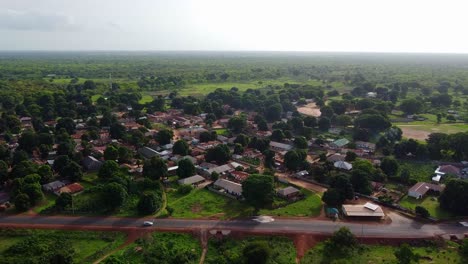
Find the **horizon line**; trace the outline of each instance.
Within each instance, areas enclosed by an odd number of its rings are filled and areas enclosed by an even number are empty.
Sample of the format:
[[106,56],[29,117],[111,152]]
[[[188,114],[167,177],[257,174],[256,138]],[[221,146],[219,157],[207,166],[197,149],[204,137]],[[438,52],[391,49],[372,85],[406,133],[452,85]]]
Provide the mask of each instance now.
[[36,49],[26,49],[22,50],[6,49],[4,50],[0,49],[0,53],[30,52],[50,52],[54,53],[69,52],[150,52],[173,53],[179,52],[186,53],[204,52],[221,53],[322,53],[357,54],[408,54],[431,55],[468,55],[468,51],[466,52],[448,52],[406,51],[328,51],[322,50],[324,51],[316,50],[318,51],[308,50],[201,50],[203,49],[197,50],[164,50],[150,49],[144,50],[132,49],[128,50],[122,49],[111,49],[107,50],[103,49],[86,49],[78,50],[80,49],[60,50]]

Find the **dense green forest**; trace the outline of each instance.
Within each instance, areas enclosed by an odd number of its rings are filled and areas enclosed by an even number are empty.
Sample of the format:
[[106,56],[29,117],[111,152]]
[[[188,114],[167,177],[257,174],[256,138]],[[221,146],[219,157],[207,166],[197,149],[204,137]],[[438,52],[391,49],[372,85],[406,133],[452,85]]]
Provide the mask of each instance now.
[[142,78],[173,78],[173,83],[197,83],[223,81],[243,81],[269,79],[290,78],[294,80],[315,79],[328,82],[339,81],[355,83],[365,80],[378,83],[386,84],[394,82],[417,82],[423,85],[435,85],[441,81],[458,82],[466,85],[465,72],[468,66],[468,55],[387,54],[330,53],[252,52],[126,52],[4,52],[0,54],[0,79],[5,80],[45,77],[50,74],[54,74],[58,77],[107,78],[111,74],[116,78],[121,78],[135,80]]

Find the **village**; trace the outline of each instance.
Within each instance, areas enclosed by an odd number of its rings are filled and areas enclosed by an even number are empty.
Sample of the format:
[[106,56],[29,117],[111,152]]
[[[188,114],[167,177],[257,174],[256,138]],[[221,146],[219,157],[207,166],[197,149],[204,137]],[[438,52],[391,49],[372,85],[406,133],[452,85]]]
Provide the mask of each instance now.
[[[55,144],[46,155],[34,150],[31,161],[38,166],[48,166],[57,173],[47,182],[41,181],[41,188],[44,193],[58,197],[63,193],[79,196],[91,185],[86,175],[97,175],[105,163],[117,162],[121,170],[130,175],[131,181],[140,181],[144,179],[144,164],[153,159],[163,160],[168,172],[162,173],[161,180],[167,190],[187,186],[197,189],[205,188],[211,192],[240,201],[244,201],[242,184],[253,174],[268,174],[275,177],[275,194],[281,202],[275,202],[274,208],[280,208],[302,200],[312,193],[319,195],[327,206],[324,208],[318,203],[320,215],[301,212],[291,216],[313,216],[326,215],[334,220],[341,219],[348,221],[370,219],[381,221],[387,219],[385,213],[395,210],[414,215],[418,201],[424,200],[425,196],[437,197],[446,187],[441,182],[445,174],[462,178],[468,178],[468,166],[467,162],[457,163],[440,163],[431,175],[427,175],[427,181],[413,182],[413,185],[391,184],[389,188],[384,181],[370,180],[371,190],[361,194],[355,189],[353,195],[330,202],[324,201],[323,192],[330,188],[330,182],[322,179],[328,175],[352,172],[356,160],[364,161],[373,166],[372,173],[383,173],[375,170],[380,168],[384,156],[376,152],[376,144],[342,137],[344,128],[330,127],[325,137],[321,136],[307,140],[302,136],[300,145],[294,138],[282,135],[278,138],[278,130],[273,123],[269,123],[266,128],[259,129],[258,114],[254,112],[241,112],[224,105],[224,111],[233,113],[207,123],[207,112],[196,115],[185,114],[182,109],[169,109],[163,112],[157,111],[137,117],[131,117],[132,107],[128,106],[126,111],[115,112],[116,123],[127,133],[137,131],[144,140],[135,144],[111,137],[111,128],[104,126],[96,132],[95,139],[89,140],[88,120],[79,119],[71,121],[74,133],[70,135],[75,147],[71,153],[87,153],[79,164],[84,176],[74,180],[60,174],[56,166],[59,144]],[[8,181],[0,194],[1,210],[11,210]],[[278,121],[284,125],[298,120],[297,115],[289,111]],[[32,117],[20,117],[22,131],[27,131],[33,127]],[[8,150],[14,153],[22,136],[18,134],[11,139],[8,145]],[[287,160],[288,155],[299,149],[307,155],[296,165],[297,157]],[[111,155],[109,149],[115,151],[124,148],[132,153],[125,159],[119,158],[119,154]],[[213,151],[215,156],[208,159],[208,151],[220,148],[224,146],[225,152]],[[239,130],[233,122],[241,118],[241,133],[232,133]],[[57,121],[47,121],[45,127],[57,128]],[[103,116],[95,116],[95,121],[101,122]],[[348,111],[348,115],[357,115],[357,111]],[[157,134],[169,134],[163,140]],[[253,140],[259,144],[252,144]]]

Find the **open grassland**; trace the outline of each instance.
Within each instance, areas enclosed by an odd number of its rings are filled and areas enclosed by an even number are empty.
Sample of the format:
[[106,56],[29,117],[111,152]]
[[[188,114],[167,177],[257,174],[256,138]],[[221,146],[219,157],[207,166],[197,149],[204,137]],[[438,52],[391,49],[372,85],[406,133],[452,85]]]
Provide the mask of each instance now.
[[286,206],[271,210],[267,209],[260,210],[260,215],[284,216],[309,217],[314,217],[320,215],[321,210],[322,206],[321,198],[316,194],[310,191],[304,190],[303,191],[306,196],[305,199],[295,202]]
[[[214,91],[219,88],[224,89],[230,89],[236,87],[240,91],[245,91],[248,89],[259,89],[264,88],[268,86],[283,86],[286,82],[291,84],[295,83],[306,84],[314,86],[325,86],[322,82],[318,80],[312,80],[296,81],[289,79],[277,79],[275,80],[265,80],[242,82],[227,82],[213,83],[191,84],[187,85],[179,90],[179,94],[185,96],[191,95],[194,96],[205,95],[209,93]],[[339,82],[331,84],[337,87],[343,87],[343,83]]]
[[207,254],[205,260],[205,264],[232,263],[244,263],[244,260],[242,256],[244,248],[252,242],[259,242],[267,244],[271,254],[267,264],[288,264],[295,263],[296,253],[293,241],[286,238],[280,237],[249,237],[244,239],[227,239],[219,241],[215,240],[210,240]]
[[[246,217],[250,216],[254,213],[254,209],[243,202],[236,200],[217,194],[206,189],[196,189],[185,195],[181,195],[175,190],[170,190],[167,192],[168,206],[174,210],[172,216],[182,218],[210,218],[227,219],[239,217]],[[305,199],[274,209],[261,209],[260,214],[279,216],[293,216],[314,217],[319,215],[321,211],[322,205],[320,197],[316,194],[309,191],[305,191],[306,195]],[[284,205],[285,200],[277,198]]]
[[244,204],[239,201],[217,194],[206,189],[195,189],[186,195],[181,195],[174,190],[170,190],[167,192],[168,206],[174,210],[172,216],[180,218],[207,218],[209,217],[225,219],[251,215],[253,209]]
[[[359,250],[349,257],[338,259],[333,262],[329,258],[325,258],[322,254],[323,244],[322,242],[315,247],[307,252],[300,262],[302,264],[338,263],[376,263],[374,264],[380,263],[397,264],[398,262],[394,254],[396,247],[379,245],[364,246]],[[457,250],[458,245],[452,242],[448,242],[447,246],[441,247],[436,246],[416,247],[412,247],[414,254],[419,254],[421,258],[418,263],[425,264],[434,263],[463,263]]]
[[449,219],[452,215],[448,212],[439,207],[439,203],[437,197],[433,196],[426,196],[421,199],[417,199],[407,196],[406,196],[400,200],[400,205],[404,207],[409,209],[414,210],[416,206],[421,206],[425,208],[429,211],[431,217],[433,217],[439,219]]
[[195,263],[199,263],[201,252],[201,247],[197,239],[188,234],[166,233],[157,233],[155,232],[141,239],[139,239],[134,243],[110,256],[110,259],[119,260],[111,263],[183,263],[188,264]]
[[[0,263],[40,263],[35,261],[49,258],[49,255],[57,249],[60,253],[63,249],[72,251],[71,256],[74,263],[91,263],[120,245],[125,241],[125,234],[114,232],[60,231],[32,230],[10,230],[4,229],[0,231]],[[72,248],[61,248],[68,245]]]

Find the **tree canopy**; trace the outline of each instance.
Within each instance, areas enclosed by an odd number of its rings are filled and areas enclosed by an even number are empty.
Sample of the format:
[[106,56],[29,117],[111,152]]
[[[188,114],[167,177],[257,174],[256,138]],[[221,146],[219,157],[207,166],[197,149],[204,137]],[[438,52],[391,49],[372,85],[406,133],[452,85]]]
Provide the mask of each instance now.
[[248,203],[252,206],[257,210],[271,204],[273,200],[275,192],[274,191],[274,186],[273,177],[268,175],[253,174],[245,180],[242,184],[242,193]]
[[158,157],[153,157],[150,159],[145,161],[143,167],[143,176],[150,179],[155,180],[159,180],[159,179],[167,176],[168,174],[167,165],[164,160]]

